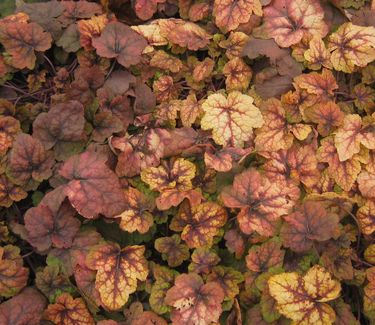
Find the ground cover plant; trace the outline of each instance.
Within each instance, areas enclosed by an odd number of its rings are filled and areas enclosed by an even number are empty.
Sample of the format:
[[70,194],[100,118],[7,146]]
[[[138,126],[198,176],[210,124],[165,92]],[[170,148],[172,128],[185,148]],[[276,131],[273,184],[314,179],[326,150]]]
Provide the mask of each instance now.
[[184,0],[22,1],[0,1],[0,325],[152,325],[204,325],[209,324],[246,325],[340,325],[375,324],[375,23],[375,2],[364,0]]

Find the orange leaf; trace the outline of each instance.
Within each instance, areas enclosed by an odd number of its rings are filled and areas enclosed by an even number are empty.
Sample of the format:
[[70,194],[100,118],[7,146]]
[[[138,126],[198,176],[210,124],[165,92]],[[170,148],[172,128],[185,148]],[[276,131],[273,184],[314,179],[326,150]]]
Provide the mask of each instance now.
[[253,13],[259,16],[262,16],[262,3],[258,0],[215,0],[214,5],[213,14],[215,17],[215,22],[218,27],[224,32],[235,30],[240,24],[244,24],[248,22],[252,14]]
[[263,124],[263,118],[258,108],[253,103],[253,98],[247,95],[242,94],[238,91],[234,91],[229,93],[227,97],[219,93],[208,96],[207,100],[201,105],[205,113],[201,121],[201,128],[205,130],[213,129],[213,137],[216,143],[224,146],[243,147],[243,142],[249,140],[253,130],[253,128],[260,128]]
[[82,324],[89,325],[93,325],[95,324],[94,320],[86,306],[83,299],[79,298],[74,299],[69,293],[62,293],[56,300],[55,304],[50,304],[45,312],[45,318],[51,321],[57,325],[78,325]]
[[277,44],[283,47],[288,47],[301,41],[304,35],[308,33],[322,37],[326,35],[328,31],[328,27],[324,21],[324,12],[318,0],[308,0],[310,1],[300,0],[291,1],[285,0],[274,0],[271,5],[264,8],[264,16],[266,31],[270,37],[274,38]]
[[147,262],[144,256],[145,246],[129,246],[121,249],[119,245],[115,243],[105,243],[95,246],[89,253],[86,260],[88,268],[97,270],[96,279],[96,287],[99,292],[103,305],[112,310],[116,310],[122,307],[128,300],[130,294],[136,291],[137,285],[137,280],[145,281],[148,274]]
[[42,27],[35,23],[15,22],[11,22],[1,26],[0,24],[0,41],[3,45],[8,53],[12,56],[11,65],[19,69],[27,68],[32,69],[35,67],[36,58],[35,51],[39,52],[43,52],[47,50],[51,47],[52,39],[51,35],[48,33],[43,31]]
[[215,203],[211,202],[205,202],[198,205],[190,205],[187,201],[183,202],[177,215],[172,220],[169,228],[175,231],[182,231],[181,238],[186,241],[189,248],[194,248],[212,245],[213,238],[218,232],[221,227],[223,227],[227,219],[227,215],[224,209]]
[[194,273],[189,274],[182,274],[176,278],[174,286],[168,290],[165,299],[166,303],[174,308],[171,314],[172,325],[210,324],[212,322],[217,322],[222,311],[221,303],[224,298],[224,293],[221,287],[217,283],[209,282],[205,284],[200,276]]

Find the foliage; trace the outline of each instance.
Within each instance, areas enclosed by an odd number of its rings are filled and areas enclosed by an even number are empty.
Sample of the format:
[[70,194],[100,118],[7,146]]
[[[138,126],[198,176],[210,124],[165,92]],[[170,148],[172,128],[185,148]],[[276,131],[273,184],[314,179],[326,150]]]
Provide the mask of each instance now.
[[375,1],[363,0],[7,0],[0,2],[0,325],[55,325],[209,325],[213,324],[234,325],[342,325],[375,324]]

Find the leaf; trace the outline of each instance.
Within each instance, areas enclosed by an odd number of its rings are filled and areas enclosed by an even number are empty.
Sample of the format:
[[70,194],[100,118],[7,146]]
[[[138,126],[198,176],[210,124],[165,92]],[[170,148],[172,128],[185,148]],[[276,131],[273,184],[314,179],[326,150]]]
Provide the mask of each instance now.
[[369,124],[363,123],[361,117],[357,114],[350,114],[345,116],[343,123],[343,126],[338,129],[335,136],[335,146],[336,146],[340,161],[345,161],[351,158],[355,154],[359,153],[360,149],[360,144],[364,145],[367,149],[375,149],[375,131],[373,123]]
[[307,108],[304,113],[311,121],[318,124],[317,129],[320,135],[324,136],[328,136],[331,132],[342,125],[342,122],[345,116],[338,105],[332,101],[329,101],[325,103],[320,103],[311,107]]
[[154,313],[150,311],[144,311],[143,313],[134,320],[132,321],[132,325],[141,325],[148,324],[163,325],[167,325],[167,323],[165,320]]
[[332,64],[330,60],[331,55],[325,45],[323,41],[320,37],[313,37],[309,43],[309,48],[304,53],[304,58],[308,63],[308,67],[313,70],[319,70],[322,66],[328,69],[332,69]]
[[253,128],[258,128],[262,126],[264,122],[261,114],[258,108],[253,105],[253,98],[247,95],[244,95],[237,91],[233,91],[226,97],[220,93],[209,95],[208,97],[202,105],[203,111],[205,113],[201,121],[201,128],[205,130],[213,129],[213,138],[217,144],[225,146],[242,147],[244,141],[248,141],[252,135]]
[[183,67],[183,64],[181,60],[174,56],[170,55],[164,51],[160,50],[157,50],[153,55],[150,62],[150,66],[158,68],[162,70],[168,70],[174,73],[178,73]]
[[56,303],[49,305],[44,314],[46,319],[52,321],[55,325],[76,324],[81,324],[94,325],[95,323],[93,318],[87,308],[82,298],[78,298],[74,299],[71,295],[67,293],[63,293],[56,299]]
[[88,51],[94,49],[92,45],[92,40],[97,37],[99,37],[104,28],[108,24],[108,19],[106,15],[101,15],[97,16],[92,16],[91,19],[85,20],[79,20],[77,23],[77,27],[80,37],[80,44],[84,49]]
[[375,197],[374,191],[375,185],[375,174],[370,173],[363,171],[358,175],[357,180],[360,192],[365,198],[374,199]]
[[8,208],[13,204],[13,202],[19,201],[25,199],[27,196],[27,192],[22,189],[22,188],[17,186],[10,181],[5,175],[1,175],[0,178],[0,206]]
[[202,48],[205,48],[208,44],[212,36],[202,28],[198,25],[194,23],[180,19],[161,19],[157,21],[160,27],[160,35],[168,40],[170,43],[178,45],[181,47],[186,47],[187,49],[195,51]]
[[80,41],[80,35],[76,24],[73,24],[66,28],[59,39],[56,43],[56,44],[64,49],[64,51],[69,52],[76,52],[81,48]]
[[20,124],[19,121],[14,118],[10,116],[0,116],[0,155],[4,155],[7,151],[8,149],[12,147],[15,138],[16,138],[17,134],[21,132]]
[[212,271],[207,277],[207,281],[210,283],[216,283],[220,285],[224,292],[224,296],[226,300],[235,298],[239,293],[239,284],[244,281],[243,275],[238,271],[230,267],[219,266],[215,266]]
[[290,2],[286,0],[274,0],[272,4],[264,8],[264,17],[265,29],[269,36],[275,39],[276,43],[282,47],[288,47],[301,41],[304,35],[308,33],[317,36],[324,37],[328,31],[328,27],[324,21],[324,12],[317,0],[312,0],[308,1],[300,0]]
[[338,232],[338,226],[339,220],[338,215],[326,211],[318,202],[311,201],[307,201],[294,212],[284,217],[285,222],[281,229],[280,234],[284,247],[290,247],[293,251],[300,252],[309,250],[312,246],[314,241],[325,241],[335,236]]
[[359,224],[361,228],[362,233],[366,235],[371,235],[375,230],[375,204],[372,200],[367,200],[363,206],[357,211],[357,216]]
[[91,228],[81,228],[75,237],[73,241],[72,246],[68,249],[53,249],[49,254],[47,259],[54,260],[58,260],[63,271],[69,276],[73,275],[73,272],[77,266],[86,266],[86,257],[90,249],[99,243],[102,238],[100,234]]
[[77,286],[82,293],[81,295],[86,298],[87,301],[96,305],[96,306],[100,306],[101,302],[99,293],[95,286],[96,272],[83,265],[77,265],[74,270],[74,278],[76,282]]
[[241,208],[240,212],[237,216],[241,231],[248,235],[255,230],[260,234],[266,236],[271,236],[274,234],[276,225],[282,215],[288,214],[293,206],[295,198],[299,195],[295,188],[288,188],[284,182],[273,182],[253,168],[248,170],[235,176],[233,185],[224,189],[220,195],[226,207],[235,208]]
[[34,288],[28,287],[23,290],[20,294],[4,302],[0,306],[0,324],[7,324],[22,325],[26,324],[31,325],[39,325],[43,315],[43,311],[47,304],[45,297]]
[[147,197],[141,192],[134,188],[130,187],[125,191],[125,199],[126,209],[117,217],[121,218],[120,224],[120,228],[126,231],[131,232],[137,231],[143,234],[148,232],[150,228],[153,224],[153,217],[152,212],[154,208],[154,201]]
[[324,69],[321,74],[316,72],[312,72],[308,74],[303,74],[294,78],[294,82],[295,88],[299,88],[303,89],[307,91],[307,93],[319,96],[320,101],[323,102],[334,95],[334,90],[338,88],[335,78],[330,70]]
[[214,250],[210,249],[206,247],[201,247],[203,248],[196,248],[192,254],[191,257],[191,262],[188,268],[190,273],[191,272],[198,273],[202,273],[209,274],[212,269],[212,268],[220,262],[220,258],[219,257]]
[[350,159],[344,161],[340,161],[339,156],[332,137],[327,137],[321,141],[322,146],[318,149],[317,154],[319,161],[329,163],[328,171],[329,175],[333,178],[338,185],[346,191],[349,191],[352,187],[357,178],[357,177],[361,170],[360,160],[355,156]]
[[335,33],[331,34],[329,38],[328,49],[331,53],[331,60],[334,70],[341,71],[348,73],[354,72],[356,67],[364,67],[369,63],[375,59],[374,46],[375,48],[375,28],[371,26],[367,27],[358,26],[349,22],[341,25]]
[[182,123],[184,127],[191,127],[197,119],[201,114],[202,110],[200,102],[198,102],[196,97],[195,94],[189,94],[186,99],[181,102],[180,113],[180,118]]
[[24,190],[36,189],[40,182],[49,178],[52,174],[52,168],[54,164],[54,160],[51,152],[46,152],[41,142],[27,134],[22,133],[17,136],[10,154],[9,169],[7,173],[13,183],[23,186]]
[[157,10],[157,7],[159,3],[163,3],[166,1],[164,0],[136,0],[134,6],[137,17],[143,20],[149,20],[154,14]]
[[81,0],[76,2],[70,1],[63,3],[64,11],[63,15],[59,17],[59,20],[63,22],[66,26],[67,25],[71,24],[80,18],[90,18],[95,15],[102,14],[102,10],[101,6],[97,3],[90,2],[85,0]]
[[154,244],[155,248],[158,252],[162,254],[162,258],[167,261],[169,267],[176,267],[180,265],[189,258],[190,254],[189,253],[189,248],[184,244],[180,244],[181,238],[176,234],[170,237],[161,237],[156,239]]
[[[61,191],[68,197],[71,204],[79,213],[86,218],[91,219],[95,218],[100,214],[110,217],[114,217],[123,211],[125,207],[123,196],[117,176],[105,165],[106,157],[102,156],[90,151],[70,157],[63,165],[59,171],[60,175],[69,182],[61,187]],[[55,189],[60,191],[60,188]]]
[[284,259],[285,251],[281,249],[281,243],[277,240],[271,240],[264,243],[259,246],[253,246],[249,249],[249,253],[246,257],[246,264],[249,269],[254,272],[262,273],[273,267],[282,266]]
[[283,315],[292,320],[296,324],[332,324],[335,320],[336,316],[334,310],[326,302],[336,299],[339,295],[341,290],[340,282],[332,279],[330,274],[322,267],[315,265],[302,277],[296,272],[273,275],[268,281],[271,296],[276,300],[278,311]]
[[161,194],[156,200],[157,207],[162,210],[166,210],[172,206],[176,206],[180,204],[185,197],[189,197],[189,192],[192,188],[192,184],[191,180],[195,177],[196,168],[194,164],[182,158],[179,158],[167,164],[165,164],[158,167],[152,167],[145,169],[141,172],[141,177],[142,181],[148,184],[152,190],[158,190]]
[[206,202],[196,205],[191,205],[186,201],[182,203],[178,213],[172,220],[169,228],[174,231],[182,231],[181,237],[187,244],[191,248],[196,248],[206,246],[211,246],[214,236],[218,234],[220,228],[224,226],[227,219],[227,215],[225,210],[217,204],[212,202]]
[[152,286],[149,301],[150,305],[153,310],[159,314],[163,314],[171,310],[170,306],[166,305],[165,300],[165,296],[169,288],[173,286],[175,278],[178,274],[178,272],[174,270],[171,270],[164,266],[155,265],[153,270],[153,274],[155,279],[156,280]]
[[115,133],[121,132],[123,129],[123,124],[120,119],[115,116],[109,111],[98,112],[96,115],[95,113],[93,124],[94,128],[92,135],[92,140],[99,142],[103,142],[110,137]]
[[191,324],[208,324],[212,322],[217,322],[222,311],[221,304],[224,298],[224,293],[221,287],[217,283],[209,282],[204,285],[202,278],[196,274],[192,273],[190,274],[183,274],[178,276],[175,281],[175,285],[166,292],[165,302],[173,308],[171,315],[172,324],[186,325]]
[[256,132],[255,145],[258,150],[271,151],[276,151],[280,149],[286,149],[290,148],[293,142],[294,137],[290,131],[290,125],[287,123],[285,110],[279,100],[274,98],[264,102],[260,108],[265,122],[261,128]]
[[15,22],[11,22],[0,27],[0,41],[3,45],[8,53],[12,56],[11,65],[19,69],[27,68],[30,69],[34,69],[36,60],[35,51],[39,52],[43,52],[49,49],[51,46],[52,39],[50,34],[44,31],[38,24],[34,23]]
[[266,153],[261,154],[269,160],[264,165],[264,169],[268,177],[290,181],[297,184],[301,182],[307,187],[315,186],[320,177],[318,169],[318,162],[315,151],[315,148],[309,145],[300,147],[294,146],[287,150],[280,150],[276,152]]
[[111,22],[106,25],[101,34],[101,36],[92,40],[92,45],[96,50],[98,55],[107,58],[115,58],[122,65],[127,68],[140,62],[142,52],[147,44],[146,40],[126,25],[119,22]]
[[17,1],[17,12],[24,13],[28,15],[31,21],[36,23],[40,25],[44,30],[52,34],[53,38],[56,39],[60,36],[62,27],[62,25],[58,18],[63,12],[64,8],[62,4],[55,0],[45,2],[40,2],[26,3],[23,1]]
[[40,113],[33,123],[33,136],[41,142],[47,150],[54,148],[55,153],[57,160],[64,160],[75,153],[78,153],[82,148],[83,142],[86,138],[84,131],[84,126],[85,122],[84,115],[84,108],[82,104],[74,100],[52,106],[48,113]]
[[[27,284],[29,274],[29,270],[23,266],[23,260],[20,254],[20,249],[16,246],[8,245],[0,248],[0,296],[8,298],[14,296],[22,290]],[[0,308],[0,321],[1,319],[1,306]]]
[[226,77],[226,89],[229,91],[236,90],[240,91],[248,88],[252,75],[252,71],[248,65],[240,58],[234,58],[229,61],[224,65],[223,69],[223,73]]
[[76,213],[75,211],[68,202],[64,202],[61,206],[55,206],[52,204],[45,204],[41,203],[39,206],[29,209],[26,213],[24,218],[25,220],[25,226],[27,234],[27,241],[39,251],[45,251],[52,246],[59,248],[69,248],[72,244],[73,239],[79,230],[81,222],[75,217]]
[[104,243],[96,246],[91,250],[87,257],[87,266],[93,270],[97,270],[96,279],[96,288],[99,292],[103,305],[110,310],[116,310],[121,308],[128,300],[130,294],[136,291],[137,285],[137,280],[142,281],[146,280],[148,273],[147,262],[144,256],[145,247],[141,246],[129,246],[121,249],[119,245],[114,243]]
[[58,295],[59,295],[63,292],[68,292],[73,290],[67,278],[62,274],[60,274],[59,266],[55,265],[47,265],[43,270],[36,273],[36,277],[35,282],[38,289],[51,301],[55,301]]
[[226,49],[226,56],[230,59],[237,57],[241,57],[245,46],[249,40],[249,36],[242,32],[231,32],[228,37],[228,38],[219,42],[219,46],[222,48]]
[[259,16],[262,16],[262,3],[258,0],[229,0],[223,1],[215,0],[213,14],[215,17],[215,22],[218,27],[224,32],[235,30],[240,24],[245,24],[249,21],[252,14],[253,13]]

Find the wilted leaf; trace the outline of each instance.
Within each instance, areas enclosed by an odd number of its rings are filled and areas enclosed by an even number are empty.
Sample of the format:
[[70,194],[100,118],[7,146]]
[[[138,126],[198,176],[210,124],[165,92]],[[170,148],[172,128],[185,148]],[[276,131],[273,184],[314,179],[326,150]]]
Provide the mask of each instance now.
[[237,91],[233,91],[226,97],[221,94],[216,94],[210,95],[202,105],[203,111],[205,113],[201,121],[201,127],[205,130],[213,129],[213,137],[216,143],[224,146],[243,147],[243,142],[250,139],[253,129],[261,127],[264,122],[261,114],[258,108],[253,103],[253,98],[247,95],[242,94]]
[[213,238],[218,232],[221,227],[225,224],[227,217],[226,211],[218,205],[212,202],[205,202],[198,205],[191,205],[185,201],[181,206],[177,216],[173,218],[169,228],[175,231],[182,231],[181,238],[186,241],[189,248],[193,248],[212,245]]
[[114,243],[103,243],[93,248],[87,256],[87,266],[93,270],[97,270],[96,279],[96,287],[100,294],[100,297],[104,306],[111,310],[116,310],[122,307],[128,301],[129,295],[135,291],[137,287],[137,280],[142,281],[146,280],[148,273],[147,262],[144,256],[145,247],[141,246],[129,246],[121,249],[119,245]]
[[340,283],[332,278],[330,274],[322,267],[315,265],[302,277],[297,272],[289,273],[282,273],[271,277],[268,281],[270,293],[273,298],[277,301],[277,307],[279,312],[288,318],[292,319],[297,324],[332,324],[335,320],[336,316],[334,310],[326,302],[336,299],[339,296],[341,289]]
[[145,39],[131,29],[131,28],[124,24],[119,22],[111,22],[106,25],[101,34],[101,36],[92,40],[92,45],[100,56],[107,58],[116,58],[119,63],[125,67],[129,67],[140,62],[142,51],[146,47],[147,43]]
[[77,324],[93,325],[95,324],[94,320],[86,306],[83,299],[79,298],[74,299],[71,295],[67,293],[62,293],[56,300],[55,304],[49,305],[44,314],[46,319],[51,321],[57,325]]
[[172,323],[177,325],[203,324],[207,324],[218,321],[220,315],[222,311],[221,304],[224,298],[224,293],[222,288],[217,283],[209,282],[204,285],[202,278],[196,274],[192,273],[190,274],[183,274],[177,277],[174,286],[168,290],[165,299],[167,304],[173,307],[171,314]]

